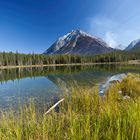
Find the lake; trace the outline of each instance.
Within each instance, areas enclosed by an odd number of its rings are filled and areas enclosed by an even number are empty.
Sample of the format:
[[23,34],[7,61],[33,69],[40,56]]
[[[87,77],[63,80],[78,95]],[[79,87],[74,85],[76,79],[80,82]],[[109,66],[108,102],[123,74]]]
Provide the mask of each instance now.
[[115,64],[108,65],[103,64],[101,65],[79,66],[66,66],[48,67],[30,68],[14,69],[10,69],[0,70],[0,82],[1,80],[0,89],[0,108],[2,109],[13,108],[17,108],[19,104],[23,104],[27,103],[32,99],[34,99],[35,103],[41,107],[44,103],[47,103],[51,101],[55,101],[58,100],[59,96],[63,96],[64,91],[65,92],[69,92],[70,91],[70,87],[74,84],[80,87],[80,88],[84,88],[83,87],[88,89],[94,87],[94,86],[98,86],[106,82],[107,79],[117,74],[121,74],[130,72],[133,73],[140,73],[140,65],[113,65]]

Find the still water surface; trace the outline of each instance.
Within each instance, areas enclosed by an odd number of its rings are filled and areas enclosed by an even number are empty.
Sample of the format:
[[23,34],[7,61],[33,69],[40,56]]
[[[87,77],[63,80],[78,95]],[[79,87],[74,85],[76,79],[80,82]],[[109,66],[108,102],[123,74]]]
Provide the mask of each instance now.
[[106,80],[112,76],[119,74],[131,72],[134,73],[140,73],[140,65],[95,65],[93,66],[69,66],[53,67],[33,68],[15,69],[11,69],[1,70],[0,73],[0,82],[1,80],[0,89],[0,108],[4,109],[7,108],[12,107],[16,108],[19,104],[23,104],[28,102],[31,98],[35,100],[35,103],[41,106],[42,103],[48,102],[52,100],[57,100],[58,97],[63,94],[64,90],[69,91],[71,85],[76,84],[81,88],[83,87],[88,89],[94,86],[97,86],[101,84],[105,83]]

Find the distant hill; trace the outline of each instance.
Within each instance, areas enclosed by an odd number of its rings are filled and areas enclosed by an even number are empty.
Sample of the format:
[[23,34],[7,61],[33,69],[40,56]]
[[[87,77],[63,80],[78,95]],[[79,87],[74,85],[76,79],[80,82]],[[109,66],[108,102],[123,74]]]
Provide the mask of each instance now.
[[127,47],[121,44],[120,44],[116,46],[115,45],[116,50],[123,50]]
[[138,46],[132,47],[134,48],[130,50],[132,51],[135,51],[136,52],[140,51],[140,45]]
[[80,30],[73,30],[67,34],[57,39],[57,41],[53,43],[51,47],[46,50],[43,54],[73,54],[86,55],[101,54],[110,52],[114,50],[114,49],[109,46],[106,42],[99,38],[86,33]]
[[136,40],[135,40],[131,42],[125,50],[130,51],[140,51],[140,39]]

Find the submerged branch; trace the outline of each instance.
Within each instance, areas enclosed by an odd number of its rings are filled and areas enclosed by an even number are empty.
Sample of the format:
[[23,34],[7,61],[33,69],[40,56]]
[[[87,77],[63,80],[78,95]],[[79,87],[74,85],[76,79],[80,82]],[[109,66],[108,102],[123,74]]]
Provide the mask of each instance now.
[[46,115],[52,110],[59,104],[63,101],[64,101],[64,98],[60,100],[56,103],[46,112],[45,111],[45,115]]

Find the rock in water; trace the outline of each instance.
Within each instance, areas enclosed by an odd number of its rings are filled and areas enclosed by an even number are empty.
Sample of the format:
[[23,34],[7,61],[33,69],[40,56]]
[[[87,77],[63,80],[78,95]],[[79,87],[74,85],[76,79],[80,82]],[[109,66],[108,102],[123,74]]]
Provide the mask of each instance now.
[[102,96],[109,87],[110,85],[111,84],[118,82],[121,82],[124,77],[126,77],[126,74],[118,74],[116,75],[115,75],[109,78],[105,83],[106,84],[101,84],[99,88],[99,92]]

